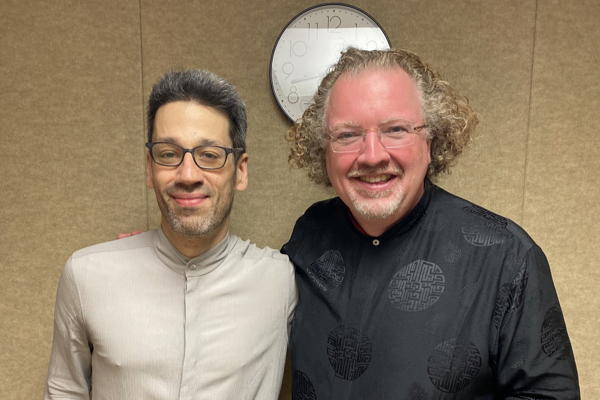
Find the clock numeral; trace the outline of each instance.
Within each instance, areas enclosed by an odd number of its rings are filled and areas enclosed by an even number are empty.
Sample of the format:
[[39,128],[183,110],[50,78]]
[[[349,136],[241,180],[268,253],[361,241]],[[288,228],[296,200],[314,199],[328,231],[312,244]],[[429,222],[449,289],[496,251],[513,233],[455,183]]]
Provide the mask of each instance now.
[[299,40],[297,41],[290,41],[290,57],[294,56],[299,57],[300,57],[304,56],[307,52],[307,46],[306,42]]
[[285,79],[287,80],[293,72],[294,70],[294,66],[292,63],[288,62],[287,62],[283,64],[281,68],[282,73],[285,75]]
[[334,30],[340,27],[342,23],[341,18],[338,16],[327,16],[327,27],[329,31],[332,30]]
[[298,102],[299,100],[299,96],[297,92],[297,88],[295,86],[291,86],[290,89],[290,91],[287,97],[289,103],[294,104]]
[[311,38],[311,32],[314,32],[314,39],[318,41],[319,27],[318,21],[317,23],[312,24],[307,22],[308,28],[307,32],[308,38],[307,38],[310,42]]

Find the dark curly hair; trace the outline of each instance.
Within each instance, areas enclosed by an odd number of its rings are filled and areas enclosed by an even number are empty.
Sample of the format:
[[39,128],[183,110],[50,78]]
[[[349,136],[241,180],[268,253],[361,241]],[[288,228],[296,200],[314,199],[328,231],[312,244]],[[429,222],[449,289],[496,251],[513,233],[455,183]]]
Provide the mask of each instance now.
[[432,178],[443,172],[447,172],[467,145],[478,122],[477,116],[469,104],[468,99],[457,92],[415,54],[404,50],[375,50],[371,51],[349,48],[341,54],[339,61],[331,68],[323,79],[310,105],[299,120],[289,129],[287,138],[291,145],[289,160],[290,164],[299,168],[306,168],[309,178],[314,182],[330,185],[325,166],[325,148],[327,143],[324,130],[326,111],[330,90],[341,75],[349,73],[355,74],[370,68],[401,68],[414,79],[422,97],[422,104],[431,141],[431,161],[427,174]]

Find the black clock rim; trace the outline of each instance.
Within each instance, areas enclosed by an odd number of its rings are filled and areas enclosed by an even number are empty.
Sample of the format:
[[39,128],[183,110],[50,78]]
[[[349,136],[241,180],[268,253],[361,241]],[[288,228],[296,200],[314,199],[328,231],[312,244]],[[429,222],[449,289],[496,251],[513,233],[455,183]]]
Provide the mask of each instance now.
[[392,48],[389,37],[379,22],[366,11],[356,6],[350,4],[339,2],[327,2],[325,3],[320,3],[309,7],[303,10],[290,19],[280,32],[272,48],[269,64],[269,83],[272,94],[279,109],[293,124],[295,122],[282,106],[277,98],[273,85],[273,66],[274,52],[284,32],[291,24],[294,21],[301,15],[311,10],[318,8],[332,6],[341,6],[353,9],[363,14],[372,20],[378,27],[384,35],[389,47]]

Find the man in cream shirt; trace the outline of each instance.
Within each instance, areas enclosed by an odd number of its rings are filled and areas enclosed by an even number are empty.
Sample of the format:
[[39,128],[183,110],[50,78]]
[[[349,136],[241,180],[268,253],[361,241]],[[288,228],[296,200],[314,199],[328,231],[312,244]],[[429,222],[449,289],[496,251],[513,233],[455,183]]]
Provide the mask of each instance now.
[[235,192],[247,187],[246,116],[244,105],[232,84],[206,71],[191,70],[166,74],[153,88],[148,106],[147,185],[154,190],[162,216],[160,229],[116,241],[99,244],[75,252],[67,263],[60,281],[56,300],[54,336],[45,399],[276,399],[279,393],[286,353],[289,323],[296,301],[293,269],[287,257],[272,249],[261,249],[229,233],[229,216]]

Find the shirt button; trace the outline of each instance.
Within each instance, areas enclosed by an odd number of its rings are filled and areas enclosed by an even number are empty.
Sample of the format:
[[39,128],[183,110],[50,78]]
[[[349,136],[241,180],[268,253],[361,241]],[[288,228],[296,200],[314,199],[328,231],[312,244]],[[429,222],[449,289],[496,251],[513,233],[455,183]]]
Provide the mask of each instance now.
[[196,264],[191,264],[190,263],[189,268],[194,271],[198,269],[200,267]]
[[373,245],[375,246],[379,246],[380,242],[378,239],[374,239],[372,242]]

